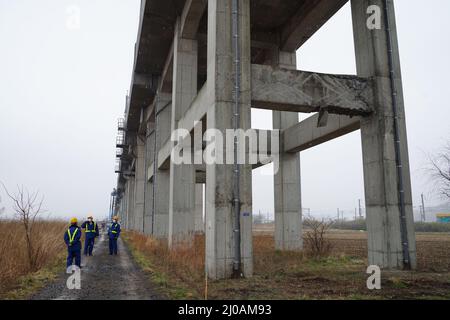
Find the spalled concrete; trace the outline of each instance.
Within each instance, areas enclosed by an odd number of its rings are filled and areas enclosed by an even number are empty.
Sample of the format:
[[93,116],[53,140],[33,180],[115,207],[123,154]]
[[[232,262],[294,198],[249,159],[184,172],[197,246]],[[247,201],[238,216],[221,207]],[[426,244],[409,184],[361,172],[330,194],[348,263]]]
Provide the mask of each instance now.
[[252,67],[252,107],[257,108],[284,111],[309,113],[316,112],[323,110],[336,114],[357,115],[365,115],[371,113],[372,84],[369,79],[361,78],[353,76],[337,75],[331,75],[301,71],[293,69],[289,70],[267,66],[254,64]]

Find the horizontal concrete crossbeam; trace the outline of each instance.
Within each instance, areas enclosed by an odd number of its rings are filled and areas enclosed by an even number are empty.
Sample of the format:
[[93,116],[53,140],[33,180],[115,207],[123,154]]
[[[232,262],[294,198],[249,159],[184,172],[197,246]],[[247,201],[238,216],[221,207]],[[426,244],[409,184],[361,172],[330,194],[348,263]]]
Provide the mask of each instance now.
[[[330,113],[354,115],[364,115],[370,113],[372,109],[369,103],[372,93],[371,82],[367,79],[354,76],[321,74],[294,70],[286,70],[260,65],[252,65],[252,107],[278,110],[283,111],[308,112],[318,112],[322,108]],[[202,119],[213,102],[205,84],[200,90],[188,109],[178,123],[178,127],[192,131],[196,122]]]
[[[269,156],[273,153],[271,149],[272,145],[272,130],[266,130],[254,129],[255,131],[256,140],[254,144],[250,144],[250,154],[260,155],[261,154]],[[158,153],[158,170],[167,170],[169,167],[172,147],[173,143],[168,139],[161,148]],[[272,162],[268,160],[263,163],[259,162],[253,165],[253,169],[255,169]],[[148,176],[149,180],[153,174],[153,164],[149,166]],[[199,165],[198,170],[206,171],[204,165]],[[280,148],[282,144],[280,140],[279,144]],[[150,167],[152,167],[151,169],[152,171],[150,173]],[[261,141],[262,138],[266,141]],[[249,143],[248,140],[244,143]]]
[[308,113],[320,111],[322,109],[334,114],[357,115],[367,115],[371,113],[372,109],[370,101],[372,101],[372,85],[370,80],[355,76],[323,74],[303,71],[282,69],[264,65],[254,65],[252,67],[252,107],[257,108],[281,111],[304,112]]
[[319,114],[316,114],[293,126],[282,131],[281,135],[283,143],[283,151],[291,153],[303,151],[307,149],[357,130],[360,128],[360,117],[352,117],[341,115],[329,115],[327,125],[323,127],[318,127]]
[[168,140],[164,143],[159,151],[158,156],[158,169],[163,170],[168,169],[170,164],[170,157],[173,143],[169,140]]
[[204,118],[208,109],[213,103],[211,94],[208,94],[208,90],[206,84],[200,89],[197,95],[192,102],[190,106],[178,123],[178,128],[182,128],[192,132],[196,121],[200,121],[203,117]]

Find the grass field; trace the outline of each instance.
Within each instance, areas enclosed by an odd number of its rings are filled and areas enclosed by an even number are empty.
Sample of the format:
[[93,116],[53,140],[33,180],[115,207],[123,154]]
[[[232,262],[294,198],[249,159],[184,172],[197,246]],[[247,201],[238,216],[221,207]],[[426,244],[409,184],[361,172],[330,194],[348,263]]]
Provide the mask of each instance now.
[[[368,276],[366,272],[367,262],[367,237],[366,232],[333,230],[327,235],[334,245],[330,256],[322,259],[311,259],[300,253],[275,251],[272,226],[256,227],[254,233],[254,276],[250,279],[237,279],[214,281],[209,280],[207,284],[207,299],[450,299],[450,234],[417,234],[418,270],[413,272],[382,271],[382,289],[373,291],[367,289],[366,282]],[[185,248],[175,252],[169,252],[164,244],[137,233],[127,233],[125,237],[136,259],[164,294],[171,298],[204,299],[206,284],[204,274],[204,236],[197,236],[194,247],[190,249]]]

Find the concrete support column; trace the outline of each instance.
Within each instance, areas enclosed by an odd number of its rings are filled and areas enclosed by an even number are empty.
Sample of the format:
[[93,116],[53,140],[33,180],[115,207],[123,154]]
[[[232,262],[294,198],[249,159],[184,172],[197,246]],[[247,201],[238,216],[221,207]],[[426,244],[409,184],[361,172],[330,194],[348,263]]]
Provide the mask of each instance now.
[[[232,43],[233,39],[231,23],[232,19],[231,0],[209,0],[208,5],[208,36],[207,59],[207,90],[213,101],[207,112],[207,129],[215,129],[208,146],[214,145],[215,140],[216,154],[221,152],[226,160],[225,145],[233,145],[233,141],[221,144],[226,136],[226,129],[231,129],[233,125],[233,110],[234,64]],[[235,258],[235,242],[233,200],[233,165],[207,163],[206,169],[206,271],[208,276],[213,279],[228,278],[233,275],[233,262]],[[250,0],[242,0],[238,2],[240,6],[239,16],[241,60],[241,79],[240,128],[244,130],[251,128],[251,93],[250,14]],[[241,230],[240,235],[241,271],[245,277],[250,277],[253,271],[252,246],[252,180],[251,165],[240,165],[240,200],[241,208],[240,224]]]
[[128,178],[127,183],[128,194],[127,203],[127,215],[126,228],[130,230],[134,230],[134,208],[135,200],[134,196],[135,188],[135,177],[133,176]]
[[155,136],[154,125],[153,123],[147,127],[146,148],[146,169],[145,167],[146,177],[145,199],[144,218],[144,234],[148,235],[152,235],[153,231],[153,178],[151,179],[147,178],[154,174],[148,170],[152,170],[153,157],[154,153],[154,142]]
[[[195,170],[192,160],[192,149],[186,151],[191,152],[190,163],[185,163],[177,164],[170,160],[170,182],[169,205],[169,246],[172,247],[180,244],[189,245],[193,244],[195,217],[194,219],[195,205]],[[178,122],[184,114],[197,94],[197,40],[182,39],[179,19],[176,24],[174,38],[173,77],[171,125],[172,132],[177,129],[183,129],[178,127]]]
[[136,157],[135,160],[135,179],[134,202],[134,224],[133,228],[135,231],[142,232],[144,231],[143,222],[144,217],[145,191],[146,176],[145,167],[145,137],[137,135],[137,142],[135,152]]
[[169,198],[170,176],[169,169],[158,169],[158,153],[162,146],[170,139],[171,129],[171,94],[159,93],[158,92],[156,106],[156,144],[156,164],[157,169],[153,179],[153,185],[155,189],[155,196],[154,200],[155,204],[154,208],[153,235],[159,239],[167,239],[168,235],[169,215]]
[[204,233],[204,229],[203,208],[203,184],[202,184],[197,183],[195,187],[195,232],[198,233]]
[[128,195],[129,191],[128,186],[128,181],[126,181],[124,185],[124,192],[123,197],[121,203],[121,214],[119,217],[121,221],[120,221],[122,226],[126,229],[128,228],[127,224],[128,218]]
[[[402,231],[401,223],[399,193],[399,177],[397,173],[394,131],[394,119],[392,105],[392,98],[388,53],[388,40],[386,32],[384,5],[383,0],[351,0],[357,68],[358,76],[373,78],[374,84],[374,115],[361,120],[361,129],[366,207],[368,235],[368,256],[369,264],[387,268],[401,268],[405,267],[402,245],[402,232],[406,232],[406,241],[409,248],[410,264],[412,268],[416,268],[416,250],[413,215],[408,150],[399,54],[393,2],[388,1],[390,27],[392,35],[393,63],[397,93],[397,99],[400,151],[404,189],[406,220],[406,228]],[[381,8],[382,28],[369,30],[367,26],[367,8],[371,5],[375,5]]]
[[[275,216],[275,246],[277,250],[301,250],[303,246],[302,231],[301,185],[300,172],[300,153],[291,154],[285,153],[279,153],[279,162],[274,164],[274,194]],[[298,113],[273,111],[273,129],[285,129],[298,123]],[[285,52],[277,51],[276,57],[274,61],[280,68],[289,69],[296,69],[296,53]]]

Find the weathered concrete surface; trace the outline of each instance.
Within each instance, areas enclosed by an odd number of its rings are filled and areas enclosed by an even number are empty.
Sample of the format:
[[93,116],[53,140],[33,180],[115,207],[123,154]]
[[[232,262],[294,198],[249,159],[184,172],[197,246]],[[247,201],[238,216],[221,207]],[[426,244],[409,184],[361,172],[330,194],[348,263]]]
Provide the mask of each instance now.
[[[278,158],[279,160],[278,166],[275,162],[274,168],[277,170],[274,174],[274,194],[275,216],[275,247],[279,250],[299,250],[303,248],[302,235],[302,220],[301,197],[300,168],[300,154],[296,153],[281,153]],[[292,115],[286,112],[274,112],[273,119],[273,126],[281,129],[298,122],[297,114]]]
[[137,146],[135,151],[136,155],[135,183],[134,200],[134,224],[133,228],[135,231],[144,232],[144,217],[145,195],[146,174],[145,169],[145,144],[144,137],[138,136],[137,139]]
[[126,221],[126,227],[132,230],[134,230],[135,224],[135,210],[134,212],[135,198],[134,196],[135,192],[135,178],[136,177],[132,176],[128,178],[127,182],[127,186],[128,192],[127,196]]
[[[361,119],[361,130],[364,177],[367,218],[369,263],[388,268],[404,268],[402,249],[398,183],[398,177],[396,171],[396,155],[394,147],[393,119],[386,31],[384,23],[381,29],[370,31],[366,26],[367,15],[366,10],[368,6],[374,4],[384,9],[382,0],[351,0],[358,76],[365,77],[374,77],[374,107],[376,111],[373,117]],[[416,268],[416,250],[413,218],[411,188],[408,152],[400,64],[393,2],[389,1],[389,18],[391,26],[396,87],[397,87],[398,113],[400,149],[404,187],[404,196],[406,208],[406,229],[411,268]]]
[[[351,116],[369,115],[373,110],[371,104],[373,95],[372,84],[369,79],[353,76],[321,74],[296,70],[286,70],[265,65],[253,65],[251,74],[252,78],[252,107],[257,108],[283,111],[312,113],[318,112],[322,109],[332,114],[339,114]],[[206,88],[202,88],[180,120],[180,126],[189,131],[193,130],[194,123],[206,115],[208,105],[212,103],[211,98],[208,94]],[[167,159],[169,151],[165,150],[163,158]],[[160,166],[166,162],[159,161]]]
[[367,79],[352,76],[323,74],[296,70],[291,70],[276,68],[265,65],[252,65],[252,107],[273,110],[303,112],[307,113],[316,112],[322,109],[334,114],[361,115],[369,114],[372,110],[371,103],[373,97],[371,82]]
[[203,208],[203,189],[204,185],[201,183],[197,183],[195,187],[195,232],[198,233],[204,233],[204,227]]
[[360,128],[360,117],[352,117],[341,115],[337,115],[329,114],[326,126],[322,127],[318,127],[319,114],[316,114],[282,131],[283,151],[291,153],[300,152],[320,144],[331,140],[357,130]]
[[[275,247],[279,250],[301,250],[303,246],[302,233],[301,185],[300,176],[300,153],[290,154],[281,151],[279,154],[275,154],[275,159],[279,160],[274,162],[274,210],[275,218]],[[281,130],[292,126],[298,123],[298,114],[289,112],[273,111],[273,129],[277,129]],[[280,66],[295,71],[296,67],[296,52],[283,52],[278,50],[276,53],[277,57],[274,59]],[[255,84],[256,83],[252,82],[253,89],[251,94],[254,95]],[[270,66],[268,70],[273,70]]]
[[155,136],[154,123],[149,123],[146,133],[146,147],[145,145],[146,153],[145,170],[146,176],[145,197],[144,201],[145,205],[144,210],[144,228],[143,232],[147,235],[153,235],[153,205],[154,207],[153,198],[153,166],[150,165],[153,161],[154,152]]
[[[262,158],[271,157],[272,152],[278,152],[277,148],[281,148],[283,143],[282,141],[281,130],[275,133],[271,130],[252,129],[253,132],[248,134],[251,137],[256,137],[249,140],[248,144],[250,149],[250,153],[255,156],[258,161]],[[163,147],[160,148],[158,155],[158,169],[168,169],[170,166],[170,161],[173,145],[173,141],[166,141]],[[206,171],[206,167],[204,166],[203,151],[202,149],[201,161],[202,163],[198,169],[202,171]],[[260,162],[252,164],[254,169],[271,162],[271,160],[263,163]],[[151,178],[153,174],[152,172],[153,164],[151,164],[148,170],[148,177]],[[179,144],[183,145],[185,143],[184,139],[180,139]],[[193,147],[191,142],[187,142],[191,147]],[[191,140],[194,136],[192,132],[191,132]],[[194,163],[198,165],[200,164]]]
[[[227,278],[232,277],[234,254],[233,248],[234,238],[233,187],[233,165],[223,165],[211,164],[206,166],[206,271],[208,276],[214,279]],[[231,2],[226,0],[209,0],[208,5],[208,73],[207,89],[214,95],[214,103],[207,112],[207,127],[219,130],[226,136],[224,130],[229,129],[233,115],[233,57],[231,27]],[[240,108],[241,118],[240,128],[245,130],[251,126],[250,83],[250,0],[241,0],[240,5],[239,20],[240,26],[241,64],[242,71],[241,88],[241,101]],[[247,277],[251,276],[253,271],[252,234],[252,203],[251,166],[242,164],[240,173],[241,207],[241,233],[241,255],[242,273]],[[225,143],[223,147],[225,152]]]
[[[178,244],[191,245],[194,239],[195,213],[195,168],[193,164],[181,163],[180,165],[170,160],[169,214],[169,237],[168,242],[170,248]],[[191,104],[197,93],[197,40],[183,39],[181,35],[181,26],[179,21],[176,26],[174,37],[173,81],[172,98],[171,127],[171,133],[178,129],[184,129],[179,127],[178,122]],[[170,150],[174,150],[174,142],[170,141]]]
[[[155,196],[154,201],[155,205],[154,210],[153,234],[156,238],[163,239],[168,238],[169,218],[169,203],[170,181],[170,172],[167,170],[162,170],[157,168],[155,176],[153,176],[153,185],[155,189]],[[171,102],[171,96],[166,94],[159,94],[156,104],[157,115],[156,124],[157,122],[156,131],[156,148],[157,152],[166,141],[170,138],[171,110],[170,100]]]
[[127,218],[128,194],[129,191],[126,180],[123,187],[125,189],[124,190],[121,196],[121,198],[119,204],[119,209],[118,214],[121,221],[121,226],[124,228],[128,228],[127,224],[126,226]]

